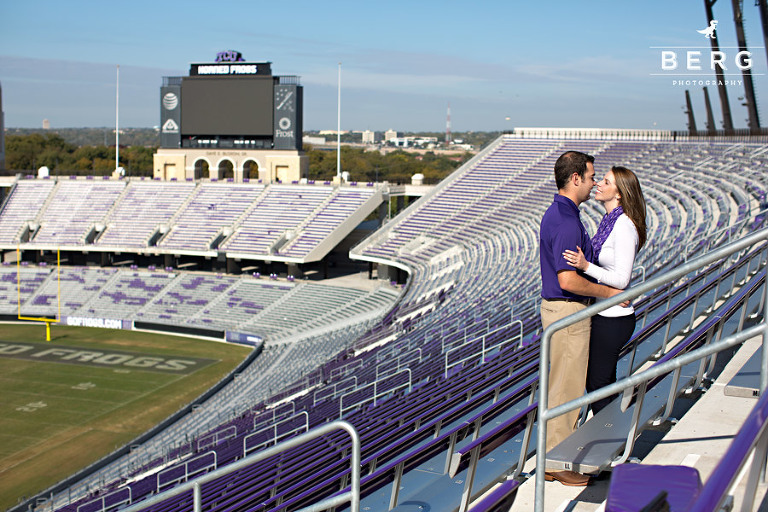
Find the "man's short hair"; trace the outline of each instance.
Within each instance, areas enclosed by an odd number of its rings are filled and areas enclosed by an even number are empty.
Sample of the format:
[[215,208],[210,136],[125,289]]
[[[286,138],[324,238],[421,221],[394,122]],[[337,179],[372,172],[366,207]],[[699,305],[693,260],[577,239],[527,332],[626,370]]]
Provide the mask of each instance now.
[[587,169],[587,163],[594,163],[595,157],[578,151],[567,151],[560,156],[556,162],[554,168],[556,184],[558,190],[564,189],[573,173],[577,173],[582,179]]

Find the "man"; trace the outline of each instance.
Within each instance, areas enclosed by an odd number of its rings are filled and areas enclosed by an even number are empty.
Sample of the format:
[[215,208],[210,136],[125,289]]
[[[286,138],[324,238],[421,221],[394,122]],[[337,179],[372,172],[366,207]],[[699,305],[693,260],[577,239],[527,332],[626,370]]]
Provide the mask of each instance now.
[[[542,218],[540,230],[540,259],[542,283],[542,298],[541,313],[542,325],[545,329],[554,322],[584,309],[593,302],[593,297],[609,298],[622,291],[590,281],[567,263],[563,256],[565,249],[575,250],[580,246],[589,262],[592,258],[592,248],[589,237],[579,217],[579,205],[588,200],[595,183],[594,157],[580,152],[569,151],[559,156],[554,169],[558,193]],[[552,408],[579,397],[584,393],[589,349],[590,329],[591,321],[587,319],[556,332],[551,339],[548,408]],[[548,421],[546,451],[556,446],[573,432],[578,418],[578,409]],[[547,471],[544,478],[548,481],[557,480],[565,485],[580,486],[589,484],[589,477],[572,471]]]

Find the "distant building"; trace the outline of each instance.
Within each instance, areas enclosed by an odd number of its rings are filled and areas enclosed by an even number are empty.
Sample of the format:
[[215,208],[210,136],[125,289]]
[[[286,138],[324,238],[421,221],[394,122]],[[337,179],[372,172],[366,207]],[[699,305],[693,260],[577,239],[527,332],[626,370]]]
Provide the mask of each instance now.
[[365,144],[374,144],[375,142],[375,135],[374,131],[366,130],[362,132],[362,143]]
[[303,136],[302,142],[305,144],[314,145],[325,145],[327,141],[325,137],[324,137]]
[[435,145],[439,142],[437,137],[412,137],[413,141],[415,145],[422,146]]
[[45,130],[49,130],[50,128],[50,121],[47,119],[43,119],[42,124],[42,128]]
[[386,139],[387,144],[397,147],[412,147],[433,149],[437,144],[437,137],[423,137],[410,136],[406,137],[395,137]]

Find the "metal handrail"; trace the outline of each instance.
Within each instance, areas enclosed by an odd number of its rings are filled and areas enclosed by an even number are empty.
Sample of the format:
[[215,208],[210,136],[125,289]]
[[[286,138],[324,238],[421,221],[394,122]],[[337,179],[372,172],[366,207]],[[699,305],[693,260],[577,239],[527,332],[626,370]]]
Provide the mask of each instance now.
[[[344,413],[347,411],[372,401],[374,406],[378,403],[378,398],[394,391],[405,388],[410,392],[413,386],[413,375],[410,368],[404,368],[394,374],[388,375],[372,382],[359,387],[342,395],[339,400],[339,417],[343,417]],[[387,389],[380,393],[378,390],[379,383],[402,374],[407,372],[408,376],[407,383],[400,384]],[[345,397],[349,396],[371,387],[373,388],[373,396],[355,402],[351,405],[344,407],[343,402]]]
[[632,270],[632,274],[633,276],[637,270],[641,271],[641,282],[645,282],[646,278],[646,267],[643,265],[636,265]]
[[[462,345],[454,347],[445,352],[444,361],[444,378],[448,378],[448,371],[455,366],[462,364],[479,356],[481,357],[480,364],[484,364],[486,361],[485,357],[487,352],[494,348],[498,348],[512,341],[519,339],[518,349],[523,347],[523,324],[521,320],[517,320],[499,327]],[[519,334],[511,338],[505,339],[493,345],[486,347],[486,339],[490,335],[509,328],[514,324],[519,324]],[[450,364],[448,361],[450,353],[464,349],[468,346],[478,341],[481,340],[481,350],[473,352],[466,356]]]
[[[290,417],[282,419],[269,426],[254,431],[243,438],[243,455],[246,456],[250,452],[256,451],[272,443],[277,444],[279,438],[298,433],[303,428],[304,432],[309,431],[309,415],[307,411],[302,411]],[[304,424],[289,431],[278,434],[278,427],[294,420],[298,418],[304,414]],[[273,433],[273,437],[261,443],[250,446],[248,446],[248,440],[265,433],[271,430]]]
[[[358,377],[355,375],[350,376],[350,377],[322,388],[314,392],[313,397],[313,407],[317,405],[318,401],[318,395],[320,395],[320,400],[324,400],[329,397],[336,398],[339,391],[338,386],[354,379],[353,385],[342,388],[342,391],[347,391],[351,387],[356,388],[358,383]],[[324,392],[324,390],[332,390],[332,393]]]
[[[646,382],[656,377],[735,345],[759,334],[763,336],[762,365],[760,384],[761,392],[765,392],[768,382],[768,300],[764,301],[763,319],[761,323],[710,345],[700,348],[600,389],[550,409],[548,408],[550,345],[551,339],[554,333],[576,323],[587,319],[610,307],[635,298],[658,287],[677,280],[690,273],[737,252],[751,247],[760,242],[768,240],[768,228],[764,228],[736,241],[683,264],[672,270],[629,289],[611,298],[599,302],[583,310],[555,322],[546,328],[543,332],[540,345],[538,418],[535,483],[535,512],[544,512],[544,476],[546,469],[546,437],[548,420],[601,399]],[[764,293],[768,296],[768,283],[766,283]]]
[[[217,452],[213,451],[208,451],[177,465],[169,467],[157,473],[156,482],[156,492],[160,492],[161,487],[166,487],[174,485],[182,481],[188,481],[189,477],[212,468],[215,469],[218,465],[218,459]],[[210,458],[212,455],[213,461],[202,467],[194,470],[190,472],[190,465],[194,462],[198,462],[205,458]],[[184,474],[177,477],[161,483],[161,476],[173,473],[182,467],[184,468]]]
[[[704,241],[709,247],[717,237],[727,233],[727,243],[731,243],[733,234],[742,230],[749,220],[753,220],[760,215],[768,214],[768,208],[763,208],[755,213],[751,213],[743,218],[744,219],[737,220],[735,224],[725,226],[707,235]],[[688,257],[691,247],[701,242],[701,240],[688,242],[685,247],[683,253],[684,261],[688,262]]]
[[[387,372],[395,372],[389,374],[395,374],[399,372],[401,368],[401,364],[405,367],[404,365],[414,362],[414,361],[420,363],[422,360],[422,349],[417,347],[407,352],[401,353],[395,357],[396,366],[385,369],[381,371],[386,375],[380,375],[380,369],[384,366],[393,364],[391,360],[377,364],[375,368],[375,379],[379,379],[388,376]],[[403,358],[415,353],[418,352],[418,359],[410,359],[403,362]]]
[[766,404],[768,400],[768,395],[763,394],[733,439],[721,462],[713,471],[696,499],[688,510],[692,512],[728,510],[723,506],[736,479],[740,477],[743,468],[748,461],[753,461],[749,470],[740,511],[751,512],[754,508],[760,470],[765,471],[765,462],[768,449],[768,421],[766,421]]
[[[236,425],[231,425],[224,429],[213,432],[198,438],[196,442],[196,449],[199,451],[208,446],[215,445],[224,440],[232,438],[237,436],[237,429]],[[204,442],[206,446],[201,446]]]
[[77,507],[77,512],[81,512],[81,510],[85,508],[100,502],[101,504],[101,510],[106,510],[108,507],[106,507],[106,500],[126,491],[127,489],[128,495],[127,503],[125,501],[121,502],[113,503],[110,507],[113,507],[123,505],[132,501],[132,491],[130,487],[125,487],[120,489],[113,491],[91,501],[85,503]]
[[351,471],[350,491],[333,496],[304,509],[299,512],[317,512],[349,502],[351,512],[359,512],[360,503],[361,443],[359,436],[353,425],[345,421],[334,421],[318,427],[306,433],[285,441],[278,445],[247,457],[169,490],[155,495],[147,499],[123,509],[122,512],[136,512],[170,498],[192,490],[194,501],[194,512],[201,512],[201,485],[230,474],[252,464],[300,445],[306,442],[336,430],[344,430],[349,434],[352,441],[352,448],[350,457]]
[[[486,324],[484,328],[487,334],[490,330],[490,319],[482,319],[481,317],[480,322],[474,321],[471,323],[464,324],[463,331],[463,337],[460,342],[456,340],[459,344],[459,346],[466,344],[467,340],[470,336],[470,329],[473,329],[481,324],[484,320]],[[447,337],[443,331],[443,326],[441,326],[440,337],[441,335],[441,352],[446,352],[446,345],[445,341]],[[461,324],[459,320],[457,320],[457,332],[462,330],[460,326]],[[482,328],[482,327],[478,328],[478,333]],[[448,350],[451,350],[456,347],[452,347]],[[449,345],[453,345],[452,341]]]

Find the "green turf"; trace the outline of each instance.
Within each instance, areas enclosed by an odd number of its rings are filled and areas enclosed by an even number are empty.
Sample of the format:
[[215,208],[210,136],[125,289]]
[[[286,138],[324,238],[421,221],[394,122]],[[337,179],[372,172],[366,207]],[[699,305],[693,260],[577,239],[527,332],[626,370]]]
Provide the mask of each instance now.
[[[186,376],[135,369],[101,367],[0,357],[0,511],[17,504],[20,498],[36,494],[114,450],[147,430],[211,387],[246,357],[250,349],[241,346],[140,332],[52,326],[52,344],[98,351],[116,350],[150,356],[194,357],[212,359],[217,361]],[[0,342],[43,342],[45,334],[44,326],[0,324]]]

